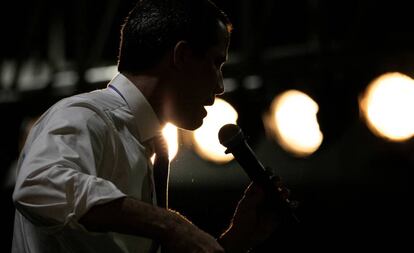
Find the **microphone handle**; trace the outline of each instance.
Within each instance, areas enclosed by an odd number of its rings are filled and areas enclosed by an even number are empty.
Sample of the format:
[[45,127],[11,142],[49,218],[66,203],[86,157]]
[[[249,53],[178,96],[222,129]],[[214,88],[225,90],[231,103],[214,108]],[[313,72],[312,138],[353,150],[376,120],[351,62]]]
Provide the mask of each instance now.
[[257,183],[261,186],[266,189],[270,189],[272,187],[269,183],[269,176],[270,176],[262,164],[257,158],[252,150],[245,141],[242,145],[238,145],[228,149],[229,152],[232,153],[235,158],[244,170],[251,180]]
[[279,177],[275,175],[264,167],[250,147],[244,139],[243,140],[244,143],[232,146],[227,148],[226,153],[232,153],[237,161],[241,166],[251,180],[256,183],[263,188],[266,193],[270,195],[271,199],[281,203],[282,208],[292,217],[295,222],[299,222],[299,220],[296,216],[293,211],[297,208],[297,201],[291,201],[289,198],[282,195],[282,189],[277,185],[280,179]]

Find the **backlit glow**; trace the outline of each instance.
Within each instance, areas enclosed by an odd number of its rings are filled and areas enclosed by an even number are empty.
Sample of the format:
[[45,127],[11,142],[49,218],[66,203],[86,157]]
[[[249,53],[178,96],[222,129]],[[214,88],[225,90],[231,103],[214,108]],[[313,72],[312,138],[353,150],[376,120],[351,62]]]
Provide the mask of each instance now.
[[[163,136],[165,139],[167,143],[168,149],[169,159],[170,161],[174,159],[178,152],[178,131],[176,126],[171,123],[167,123],[163,129],[162,132]],[[155,155],[155,153],[151,158],[152,163],[154,163]]]
[[178,131],[176,126],[171,123],[167,123],[163,129],[162,131],[163,135],[167,142],[168,147],[169,159],[171,160],[177,155],[178,151]]

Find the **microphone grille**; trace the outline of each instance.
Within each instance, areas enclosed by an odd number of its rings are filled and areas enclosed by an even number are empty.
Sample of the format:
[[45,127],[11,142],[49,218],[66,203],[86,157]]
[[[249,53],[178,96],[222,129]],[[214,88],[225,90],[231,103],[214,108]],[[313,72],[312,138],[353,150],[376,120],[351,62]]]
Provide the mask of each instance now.
[[227,124],[223,126],[222,126],[218,134],[219,141],[223,146],[227,146],[227,144],[233,140],[237,135],[240,135],[241,131],[240,127],[234,124]]

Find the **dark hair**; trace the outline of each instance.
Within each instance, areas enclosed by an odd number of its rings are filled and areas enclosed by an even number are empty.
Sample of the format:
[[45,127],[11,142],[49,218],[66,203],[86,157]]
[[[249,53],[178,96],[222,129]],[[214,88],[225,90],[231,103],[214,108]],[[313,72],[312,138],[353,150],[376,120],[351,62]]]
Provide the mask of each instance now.
[[128,15],[121,30],[121,39],[118,60],[118,69],[120,72],[135,73],[148,69],[157,65],[168,50],[172,49],[178,41],[183,40],[187,41],[192,48],[199,54],[204,54],[211,47],[218,43],[218,21],[223,22],[230,34],[231,30],[231,24],[225,13],[209,0],[140,0]]

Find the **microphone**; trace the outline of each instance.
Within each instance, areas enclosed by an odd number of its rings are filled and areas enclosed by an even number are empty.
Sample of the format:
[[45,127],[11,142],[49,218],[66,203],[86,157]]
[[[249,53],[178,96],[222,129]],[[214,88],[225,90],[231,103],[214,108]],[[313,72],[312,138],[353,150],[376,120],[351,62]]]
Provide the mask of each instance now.
[[255,154],[247,143],[244,135],[240,127],[234,124],[226,124],[219,130],[218,137],[221,144],[228,149],[224,152],[227,154],[232,153],[235,158],[252,181],[256,183],[264,189],[265,193],[269,195],[271,199],[281,203],[281,207],[287,211],[296,222],[300,222],[293,211],[297,208],[298,202],[292,201],[283,193],[283,189],[278,185],[280,182],[280,178],[265,168],[261,162],[258,159]]

